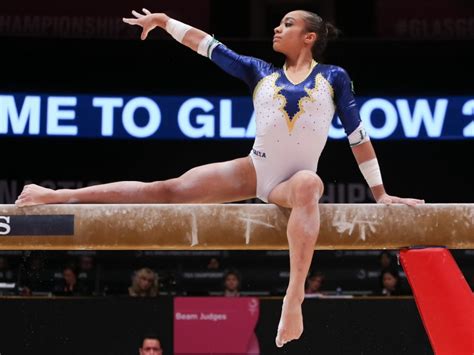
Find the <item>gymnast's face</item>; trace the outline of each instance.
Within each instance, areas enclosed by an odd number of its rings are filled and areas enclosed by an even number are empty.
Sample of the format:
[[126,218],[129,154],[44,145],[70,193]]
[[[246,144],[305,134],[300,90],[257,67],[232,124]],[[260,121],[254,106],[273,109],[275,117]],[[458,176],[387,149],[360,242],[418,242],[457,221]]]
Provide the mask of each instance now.
[[278,27],[274,28],[273,49],[277,52],[279,52],[288,56],[290,55],[297,54],[305,48],[311,49],[316,39],[316,34],[313,32],[307,32],[306,23],[303,11],[292,11],[285,15]]

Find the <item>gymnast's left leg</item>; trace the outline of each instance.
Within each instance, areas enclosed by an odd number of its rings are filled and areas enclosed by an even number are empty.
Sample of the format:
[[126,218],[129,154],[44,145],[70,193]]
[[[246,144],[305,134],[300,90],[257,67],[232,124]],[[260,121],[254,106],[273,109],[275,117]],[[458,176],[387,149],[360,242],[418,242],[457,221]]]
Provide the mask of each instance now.
[[304,285],[312,260],[315,245],[319,232],[320,223],[318,202],[322,195],[324,187],[320,178],[313,171],[299,171],[288,180],[275,187],[269,195],[269,202],[292,209],[287,226],[287,234],[289,246],[290,264],[290,276],[289,283],[284,300],[276,338],[276,345],[281,348],[285,343],[299,338],[303,331],[303,319],[301,306],[304,299]]

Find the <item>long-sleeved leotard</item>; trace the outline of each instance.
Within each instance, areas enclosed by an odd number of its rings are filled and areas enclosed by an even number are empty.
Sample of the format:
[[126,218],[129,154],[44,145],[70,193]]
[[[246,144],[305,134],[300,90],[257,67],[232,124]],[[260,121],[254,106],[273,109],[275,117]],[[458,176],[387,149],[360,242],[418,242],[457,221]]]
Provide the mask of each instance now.
[[292,83],[282,68],[278,68],[264,61],[249,56],[241,56],[219,43],[211,52],[211,59],[226,72],[245,81],[253,93],[256,123],[256,138],[250,154],[257,174],[257,197],[266,202],[271,191],[280,183],[288,179],[297,172],[303,170],[317,171],[318,161],[327,139],[331,122],[336,111],[348,136],[362,123],[359,114],[352,91],[351,81],[345,70],[337,66],[320,64],[313,61],[312,68],[309,75],[300,83]]

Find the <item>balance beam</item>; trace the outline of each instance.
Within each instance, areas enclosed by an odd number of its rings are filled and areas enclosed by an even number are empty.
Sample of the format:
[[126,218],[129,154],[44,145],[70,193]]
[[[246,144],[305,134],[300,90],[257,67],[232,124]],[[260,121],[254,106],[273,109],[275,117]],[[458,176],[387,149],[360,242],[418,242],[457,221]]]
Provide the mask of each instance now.
[[[150,205],[74,205],[49,205],[20,208],[10,205],[0,205],[0,250],[237,250],[281,250],[288,249],[286,230],[290,210],[268,204],[256,204]],[[316,250],[366,250],[397,249],[416,246],[442,246],[453,249],[474,249],[474,204],[428,204],[412,207],[401,205],[353,204],[322,204],[320,208],[321,216],[321,228]]]

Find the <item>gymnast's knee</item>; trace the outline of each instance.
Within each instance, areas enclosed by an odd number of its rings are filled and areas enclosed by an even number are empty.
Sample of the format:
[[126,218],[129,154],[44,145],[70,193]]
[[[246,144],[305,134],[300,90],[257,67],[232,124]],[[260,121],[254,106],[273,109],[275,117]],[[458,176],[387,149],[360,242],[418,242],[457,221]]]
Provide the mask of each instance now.
[[317,204],[323,193],[324,189],[324,185],[320,177],[315,173],[311,171],[300,171],[293,176],[294,183],[292,190],[292,199],[294,203],[298,205],[302,205]]

